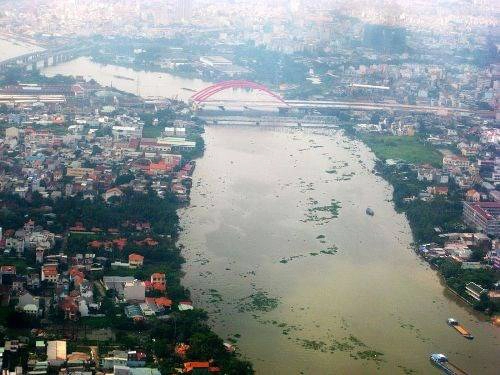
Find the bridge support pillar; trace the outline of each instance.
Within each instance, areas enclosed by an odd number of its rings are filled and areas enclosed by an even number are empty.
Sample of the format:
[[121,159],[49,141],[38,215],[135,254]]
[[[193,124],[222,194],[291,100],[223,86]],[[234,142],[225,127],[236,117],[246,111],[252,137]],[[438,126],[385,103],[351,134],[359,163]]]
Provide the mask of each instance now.
[[43,62],[45,68],[49,66],[49,62],[48,58],[45,58]]
[[38,70],[37,64],[36,60],[35,62],[33,62],[31,66],[32,68],[32,70],[33,72]]

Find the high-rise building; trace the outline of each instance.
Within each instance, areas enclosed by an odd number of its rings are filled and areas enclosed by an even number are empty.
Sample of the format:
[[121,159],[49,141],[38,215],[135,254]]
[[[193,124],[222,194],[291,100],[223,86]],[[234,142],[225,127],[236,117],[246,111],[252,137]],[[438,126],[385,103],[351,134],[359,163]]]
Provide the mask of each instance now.
[[383,52],[403,52],[406,48],[406,38],[407,32],[404,27],[386,25],[368,24],[364,28],[364,33],[363,38],[365,46]]
[[289,5],[290,12],[293,14],[296,14],[300,12],[302,7],[302,3],[301,0],[290,0]]
[[177,0],[175,11],[175,14],[176,22],[181,22],[183,23],[191,21],[193,5],[193,0]]

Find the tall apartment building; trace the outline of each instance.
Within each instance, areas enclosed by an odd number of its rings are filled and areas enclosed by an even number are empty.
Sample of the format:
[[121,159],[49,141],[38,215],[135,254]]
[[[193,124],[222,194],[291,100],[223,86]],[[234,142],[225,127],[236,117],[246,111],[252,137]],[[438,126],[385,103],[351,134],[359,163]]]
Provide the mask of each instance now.
[[500,236],[500,202],[464,202],[463,219],[466,224],[479,230],[488,235],[497,237]]

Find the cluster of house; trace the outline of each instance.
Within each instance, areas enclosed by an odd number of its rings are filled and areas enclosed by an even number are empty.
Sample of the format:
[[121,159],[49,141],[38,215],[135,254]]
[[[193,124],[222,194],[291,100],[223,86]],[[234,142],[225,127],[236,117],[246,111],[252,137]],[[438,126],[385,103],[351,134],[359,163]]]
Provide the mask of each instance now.
[[[17,195],[31,203],[37,196],[50,200],[79,195],[88,200],[102,199],[110,205],[123,197],[126,189],[142,193],[151,188],[160,196],[170,193],[176,194],[179,201],[187,201],[194,162],[184,162],[181,153],[194,149],[195,143],[185,139],[193,122],[176,120],[172,127],[166,127],[159,138],[142,138],[145,124],[135,112],[138,102],[144,110],[144,103],[116,92],[96,91],[89,95],[83,88],[73,100],[84,104],[81,108],[73,102],[19,104],[12,113],[0,116],[0,122],[7,123],[4,137],[0,139],[0,193]],[[52,206],[48,204],[41,208],[43,219],[39,224],[29,219],[21,227],[0,232],[0,305],[37,319],[46,319],[56,314],[61,319],[73,321],[86,317],[105,318],[102,302],[110,294],[114,304],[123,310],[123,315],[135,321],[147,319],[166,319],[172,307],[181,311],[194,309],[190,301],[175,303],[167,296],[166,274],[154,271],[146,281],[131,277],[105,276],[109,270],[124,269],[143,269],[148,250],[156,251],[160,239],[153,238],[150,222],[123,222],[119,228],[87,228],[78,221],[64,232],[50,230],[58,228]],[[116,351],[99,360],[95,352],[66,354],[66,341],[37,341],[35,349],[31,351],[28,368],[16,368],[17,373],[43,374],[52,372],[49,367],[57,366],[68,373],[92,374],[97,367],[103,373],[126,374],[159,374],[158,370],[146,366],[146,355],[140,351]],[[67,251],[63,245],[71,235],[81,236],[89,234],[92,238],[83,249]],[[10,353],[16,353],[28,344],[19,340],[10,340],[0,350],[0,357],[10,361]],[[202,369],[217,369],[203,363],[189,362],[180,372],[192,373]],[[0,207],[7,212],[10,208],[8,200],[2,200]],[[129,244],[134,251],[125,250]]]
[[416,131],[416,126],[414,122],[414,119],[410,118],[403,117],[391,122],[385,119],[377,123],[361,123],[356,125],[355,128],[358,131],[366,133],[379,134],[384,134],[398,136],[414,136]]
[[[20,366],[16,367],[12,373],[5,369],[3,374],[21,375],[25,374],[32,375],[42,375],[51,373],[85,375],[99,374],[104,375],[160,375],[160,370],[150,366],[152,358],[146,351],[141,349],[127,350],[113,349],[102,355],[98,351],[96,346],[89,346],[81,345],[80,351],[69,352],[67,340],[44,340],[38,337],[33,344],[26,337],[18,340],[6,340],[0,350],[0,366],[3,366],[3,362],[14,362],[22,353],[29,350],[27,370]],[[178,373],[193,374],[200,374],[204,373],[219,374],[221,370],[211,361],[202,362],[185,361],[181,368],[177,369]],[[185,360],[189,345],[180,342],[175,348],[176,355]]]
[[[6,124],[5,135],[0,141],[0,153],[3,164],[0,176],[0,191],[14,193],[23,198],[30,198],[35,192],[46,198],[56,199],[63,196],[72,196],[81,192],[87,198],[92,199],[114,187],[118,173],[131,173],[135,177],[126,184],[136,191],[144,191],[149,184],[162,195],[171,189],[165,180],[183,164],[181,153],[195,149],[196,143],[187,139],[190,127],[194,125],[193,121],[175,120],[161,132],[153,132],[161,135],[155,138],[143,137],[145,125],[139,114],[149,110],[144,102],[137,98],[114,91],[107,91],[89,83],[81,83],[79,95],[67,92],[72,85],[60,85],[55,88],[66,96],[65,103],[32,103],[28,101],[17,104],[12,113],[0,114],[0,122]],[[151,107],[151,113],[153,117],[157,110],[172,104],[161,102]],[[176,186],[181,199],[186,199],[186,193]],[[159,120],[155,117],[149,127],[159,126]],[[49,86],[37,86],[38,91],[48,90]]]
[[[166,277],[164,273],[156,272],[150,275],[150,279],[145,281],[138,280],[131,276],[104,276],[102,282],[106,291],[112,290],[117,301],[124,304],[124,311],[126,316],[134,321],[143,320],[150,317],[164,318],[168,318],[168,314],[171,310],[174,302],[168,298],[166,294],[167,288],[166,281]],[[192,310],[194,305],[189,301],[180,301],[177,306],[180,311]],[[154,297],[147,297],[147,293],[152,291],[156,292]]]
[[[498,238],[492,239],[484,233],[477,232],[471,233],[449,233],[440,235],[443,239],[443,245],[439,245],[435,243],[424,244],[420,245],[418,251],[425,259],[430,260],[438,258],[446,258],[451,259],[463,269],[489,269],[500,270],[500,241]],[[488,295],[491,301],[498,303],[500,302],[500,282],[496,282],[490,290],[474,282],[468,282],[465,290],[468,296],[475,301],[480,301],[481,295]],[[475,249],[482,255],[478,256],[473,253]]]
[[[97,346],[79,345],[79,351],[68,352],[68,340],[45,340],[42,336],[31,340],[25,336],[15,340],[5,340],[0,348],[0,365],[2,369],[4,364],[17,363],[22,353],[28,353],[27,368],[17,365],[12,373],[5,368],[2,373],[8,375],[44,375],[52,373],[82,375],[160,375],[160,371],[152,366],[152,356],[142,349],[125,350],[113,349],[100,355]],[[182,367],[177,369],[177,373],[190,374],[220,374],[222,370],[211,361],[187,361],[186,356],[190,346],[184,343],[180,343],[175,346],[175,353],[183,362]],[[231,344],[226,343],[225,348],[230,352],[235,351]]]
[[[108,257],[98,255],[101,249],[111,257],[115,248],[118,255],[123,251],[128,242],[126,238],[118,237],[108,240],[93,240],[89,242],[86,252],[73,254],[69,256],[63,253],[51,254],[54,243],[54,234],[43,230],[29,219],[20,230],[14,231],[6,231],[5,236],[0,242],[6,246],[10,239],[16,239],[15,253],[11,255],[9,247],[5,250],[9,256],[3,259],[6,264],[0,266],[0,294],[2,306],[8,306],[12,301],[16,302],[16,309],[34,317],[42,317],[46,315],[50,306],[57,307],[65,319],[76,320],[81,317],[92,316],[101,316],[99,297],[94,296],[94,287],[103,290],[102,295],[107,290],[115,291],[115,303],[125,303],[124,312],[130,318],[136,320],[154,316],[159,317],[164,316],[171,310],[173,302],[167,297],[166,274],[158,272],[151,274],[150,279],[145,281],[138,280],[130,276],[104,276],[98,285],[88,280],[87,275],[101,273],[109,269],[118,269],[122,268],[137,269],[144,266],[145,256],[134,252],[127,255],[128,262],[120,261],[111,262]],[[16,257],[24,257],[35,252],[36,266],[28,268],[20,274],[15,266],[7,263],[15,261]],[[159,242],[147,235],[143,240],[134,240],[134,244],[144,249],[157,247]],[[150,223],[134,223],[128,226],[147,233]],[[179,311],[193,309],[191,301],[181,301],[178,305]],[[69,229],[75,233],[86,230],[82,224],[78,223]],[[29,241],[36,233],[43,234],[44,242]],[[149,292],[155,292],[155,298],[146,296]],[[93,228],[93,232],[100,233],[99,228]]]
[[[468,157],[449,154],[444,155],[442,168],[436,168],[428,164],[417,166],[417,177],[419,181],[424,181],[436,184],[429,187],[419,195],[419,199],[428,200],[437,195],[448,196],[448,183],[451,178],[463,192],[464,203],[463,220],[469,226],[492,237],[500,237],[500,192],[496,187],[500,182],[500,157],[493,155],[489,155],[490,159],[480,159],[476,162],[472,162]],[[480,168],[489,163],[490,169]]]

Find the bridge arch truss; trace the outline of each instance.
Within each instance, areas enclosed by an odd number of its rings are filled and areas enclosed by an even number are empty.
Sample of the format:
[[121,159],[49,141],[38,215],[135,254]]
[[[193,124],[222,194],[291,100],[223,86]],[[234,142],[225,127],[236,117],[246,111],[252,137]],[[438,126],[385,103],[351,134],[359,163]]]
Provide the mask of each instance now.
[[199,104],[205,102],[212,96],[220,92],[228,89],[237,88],[246,88],[260,91],[265,93],[282,103],[285,104],[287,103],[278,95],[273,92],[268,88],[261,84],[246,80],[231,80],[217,83],[201,90],[194,94],[191,98],[192,101]]

